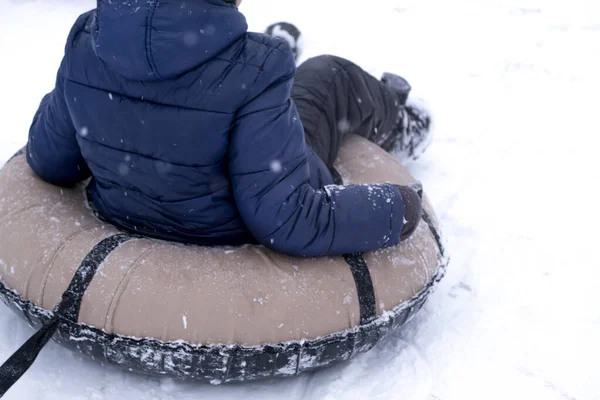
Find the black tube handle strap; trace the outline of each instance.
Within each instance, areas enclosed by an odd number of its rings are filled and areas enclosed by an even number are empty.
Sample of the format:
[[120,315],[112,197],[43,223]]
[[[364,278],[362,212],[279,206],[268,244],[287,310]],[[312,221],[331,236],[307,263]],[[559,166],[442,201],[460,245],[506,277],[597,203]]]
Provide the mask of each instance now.
[[360,311],[360,324],[363,325],[367,324],[377,317],[375,293],[371,275],[367,264],[362,253],[344,254],[344,259],[348,264],[353,275],[356,286]]
[[63,295],[61,302],[54,308],[54,316],[9,358],[0,368],[0,398],[21,378],[32,365],[41,351],[47,344],[59,328],[62,319],[77,322],[83,297],[96,272],[102,263],[110,253],[122,244],[136,237],[128,234],[118,234],[107,238],[96,245],[85,258],[76,272],[67,290]]
[[34,362],[41,351],[46,345],[52,337],[58,328],[59,324],[59,316],[55,316],[47,323],[16,351],[0,368],[0,397],[3,397],[6,392],[20,379]]

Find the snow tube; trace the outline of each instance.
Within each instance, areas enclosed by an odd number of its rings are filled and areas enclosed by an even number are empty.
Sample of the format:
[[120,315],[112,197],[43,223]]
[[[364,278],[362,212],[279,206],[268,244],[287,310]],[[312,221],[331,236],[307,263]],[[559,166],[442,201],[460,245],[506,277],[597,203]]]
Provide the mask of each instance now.
[[[370,349],[391,331],[400,328],[418,311],[444,274],[446,263],[436,218],[429,202],[424,198],[423,221],[411,239],[397,247],[371,253],[312,259],[295,258],[273,252],[261,246],[247,246],[236,248],[212,248],[184,245],[146,238],[122,231],[96,218],[88,205],[83,184],[73,189],[64,189],[47,184],[36,177],[21,154],[9,161],[0,172],[0,295],[5,303],[40,331],[32,338],[37,352],[51,338],[86,355],[139,372],[217,383],[294,375],[345,360]],[[413,178],[396,160],[374,144],[354,135],[344,145],[336,167],[346,183],[412,182]]]

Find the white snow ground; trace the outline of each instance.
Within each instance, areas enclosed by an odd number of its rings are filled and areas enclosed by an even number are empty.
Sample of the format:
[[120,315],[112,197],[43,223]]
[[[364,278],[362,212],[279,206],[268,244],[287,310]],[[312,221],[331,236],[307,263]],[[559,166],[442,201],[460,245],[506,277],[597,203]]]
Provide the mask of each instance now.
[[[354,60],[375,75],[387,70],[405,75],[420,94],[429,99],[437,117],[436,140],[426,155],[410,168],[424,183],[443,222],[452,260],[447,278],[419,316],[406,329],[355,360],[332,369],[287,380],[217,387],[180,383],[167,379],[148,379],[101,366],[51,344],[42,353],[35,365],[5,398],[22,400],[57,399],[359,399],[446,400],[497,399],[600,400],[600,268],[596,241],[600,215],[598,203],[600,129],[597,117],[600,88],[600,6],[596,0],[453,0],[302,1],[280,0],[247,0],[242,7],[254,30],[262,30],[268,23],[286,19],[298,24],[306,36],[306,57],[331,52]],[[92,0],[0,0],[0,165],[25,142],[30,121],[42,95],[51,90],[68,30],[78,14],[94,6]],[[3,305],[0,309],[0,360],[4,360],[31,335],[31,329]]]

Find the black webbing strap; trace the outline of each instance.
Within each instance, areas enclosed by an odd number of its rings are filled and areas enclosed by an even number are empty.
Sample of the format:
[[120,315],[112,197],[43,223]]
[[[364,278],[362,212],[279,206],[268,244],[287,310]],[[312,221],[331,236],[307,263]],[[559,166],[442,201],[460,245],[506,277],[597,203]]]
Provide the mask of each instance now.
[[105,239],[97,244],[85,258],[76,272],[67,290],[63,295],[60,303],[55,307],[53,317],[9,358],[0,368],[0,398],[21,378],[34,362],[40,352],[50,340],[59,327],[61,320],[66,320],[77,322],[83,297],[96,272],[102,263],[110,253],[123,243],[136,237],[128,234],[118,234]]
[[[353,275],[356,287],[360,311],[360,324],[363,325],[370,323],[377,316],[376,312],[375,293],[371,275],[367,264],[363,257],[363,253],[353,253],[351,254],[345,254],[343,257],[348,264]],[[330,167],[330,171],[332,175],[335,185],[344,185],[344,179],[338,170],[334,167]]]
[[444,248],[442,237],[438,227],[437,227],[433,221],[433,218],[429,215],[425,209],[423,209],[423,216],[422,214],[423,219],[427,224],[439,248],[440,251],[440,255],[443,259],[445,256],[445,246]]
[[[377,317],[376,310],[376,302],[374,288],[370,272],[367,264],[362,254],[357,253],[344,255],[344,258],[350,267],[354,278],[357,290],[360,312],[360,325],[368,324]],[[433,220],[423,207],[422,213],[422,217],[424,221],[428,226],[439,248],[441,258],[445,257],[445,250],[442,241],[441,235]],[[409,185],[412,188],[418,193],[419,197],[423,198],[423,188],[421,182],[417,181]],[[334,176],[342,182],[341,176],[336,170]]]
[[360,324],[362,325],[370,323],[374,319],[376,318],[376,307],[374,287],[368,266],[361,253],[345,254],[344,258],[349,265],[354,278],[357,290],[358,299],[360,310]]
[[332,176],[334,184],[339,185],[343,185],[344,183],[343,178],[339,171],[334,167],[330,167],[330,172]]

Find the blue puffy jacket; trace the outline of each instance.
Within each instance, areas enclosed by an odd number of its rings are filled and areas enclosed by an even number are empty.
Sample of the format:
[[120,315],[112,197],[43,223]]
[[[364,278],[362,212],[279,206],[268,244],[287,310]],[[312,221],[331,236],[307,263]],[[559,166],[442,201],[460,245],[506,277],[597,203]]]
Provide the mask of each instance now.
[[68,187],[91,176],[90,196],[99,214],[119,227],[155,237],[205,245],[235,245],[259,242],[270,248],[293,255],[314,256],[361,252],[398,244],[405,205],[395,185],[347,186],[343,190],[323,188],[332,183],[332,176],[321,160],[305,145],[303,128],[290,94],[296,66],[289,46],[283,41],[260,34],[248,33],[244,15],[224,0],[98,1],[98,8],[79,17],[69,36],[55,89],[44,98],[31,126],[27,153],[29,165],[44,181]]

